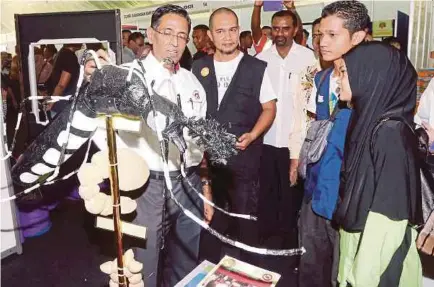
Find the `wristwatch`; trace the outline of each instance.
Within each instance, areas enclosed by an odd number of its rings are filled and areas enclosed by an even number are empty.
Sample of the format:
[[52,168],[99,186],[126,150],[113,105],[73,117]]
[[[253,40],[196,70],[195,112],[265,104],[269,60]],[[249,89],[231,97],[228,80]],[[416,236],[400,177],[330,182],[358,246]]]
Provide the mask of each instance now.
[[206,185],[210,186],[211,184],[211,180],[207,179],[202,179],[201,181],[203,185],[204,186],[208,186]]

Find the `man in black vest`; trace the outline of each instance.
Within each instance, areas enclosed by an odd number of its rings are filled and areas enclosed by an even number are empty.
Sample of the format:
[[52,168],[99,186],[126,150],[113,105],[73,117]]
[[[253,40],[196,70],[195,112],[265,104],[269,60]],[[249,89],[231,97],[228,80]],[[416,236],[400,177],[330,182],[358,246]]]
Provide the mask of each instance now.
[[[238,138],[237,147],[239,151],[238,155],[230,159],[227,165],[212,168],[213,187],[212,185],[214,201],[223,208],[228,203],[230,213],[256,214],[259,185],[259,173],[263,134],[270,126],[275,118],[276,110],[276,97],[266,72],[266,63],[241,52],[237,49],[239,42],[239,27],[237,15],[231,10],[227,8],[219,8],[213,12],[210,18],[208,35],[216,46],[216,53],[212,56],[206,56],[194,62],[192,70],[203,86],[207,95],[207,117],[215,118],[219,122],[226,127],[229,132],[235,134]],[[213,224],[218,229],[222,228],[222,232],[228,233],[237,240],[250,245],[258,245],[258,229],[255,221],[239,219],[230,221],[230,224],[223,228]],[[246,251],[238,255],[238,250],[232,255],[254,264]],[[217,250],[214,256],[209,255],[209,259],[217,262],[222,254]],[[214,221],[221,221],[217,216]],[[219,249],[213,246],[213,250]]]

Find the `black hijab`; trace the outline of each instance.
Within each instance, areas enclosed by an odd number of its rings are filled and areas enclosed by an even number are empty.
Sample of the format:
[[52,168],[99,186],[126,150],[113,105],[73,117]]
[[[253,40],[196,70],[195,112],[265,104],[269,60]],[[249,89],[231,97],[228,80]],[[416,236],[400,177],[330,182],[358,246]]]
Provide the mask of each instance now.
[[[379,120],[387,116],[398,116],[412,124],[416,101],[416,87],[417,75],[414,68],[404,53],[392,47],[379,42],[368,42],[353,49],[343,57],[346,65],[352,94],[353,113],[347,135],[340,190],[340,201],[335,217],[340,225],[348,231],[359,231],[363,230],[369,211],[379,212],[393,219],[399,220],[408,219],[412,216],[415,206],[408,207],[409,196],[413,202],[415,197],[408,194],[410,190],[417,189],[419,180],[417,176],[418,170],[415,159],[409,151],[408,147],[416,144],[410,130],[400,123],[394,122],[394,127],[385,131],[390,133],[390,139],[395,139],[395,142],[375,144],[376,150],[371,151],[370,143],[373,131]],[[393,168],[386,162],[377,163],[373,161],[372,154],[390,152],[399,157],[405,157],[409,153],[410,159],[398,159]],[[398,185],[389,183],[402,174],[402,190],[396,190]],[[374,206],[374,202],[378,202],[378,206]]]

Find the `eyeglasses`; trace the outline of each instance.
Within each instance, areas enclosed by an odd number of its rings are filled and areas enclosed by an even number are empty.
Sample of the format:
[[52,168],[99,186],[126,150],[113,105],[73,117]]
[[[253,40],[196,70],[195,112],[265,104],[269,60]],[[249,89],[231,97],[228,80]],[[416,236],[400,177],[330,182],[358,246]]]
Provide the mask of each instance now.
[[153,29],[154,31],[168,39],[171,40],[174,38],[177,38],[179,42],[180,41],[184,43],[187,43],[189,40],[189,36],[185,34],[181,33],[180,33],[176,35],[171,33],[171,32],[172,31],[167,29],[162,31],[162,32],[155,29]]

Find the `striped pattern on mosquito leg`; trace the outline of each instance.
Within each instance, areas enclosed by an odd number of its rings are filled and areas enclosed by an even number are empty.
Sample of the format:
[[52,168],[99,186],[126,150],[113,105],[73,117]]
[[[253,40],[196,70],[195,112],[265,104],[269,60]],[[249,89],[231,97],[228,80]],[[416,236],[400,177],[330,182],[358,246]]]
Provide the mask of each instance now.
[[14,195],[7,198],[2,198],[0,199],[0,203],[9,201],[17,199],[31,192],[36,190],[40,187],[46,185],[51,185],[57,182],[68,179],[72,176],[76,174],[78,172],[82,165],[88,161],[91,143],[91,139],[90,141],[89,139],[86,152],[83,161],[80,166],[79,168],[60,178],[52,180],[53,181],[46,181],[42,183],[38,183]]

